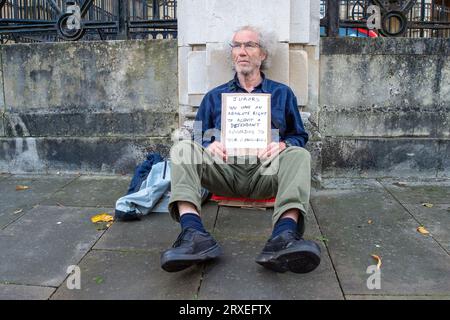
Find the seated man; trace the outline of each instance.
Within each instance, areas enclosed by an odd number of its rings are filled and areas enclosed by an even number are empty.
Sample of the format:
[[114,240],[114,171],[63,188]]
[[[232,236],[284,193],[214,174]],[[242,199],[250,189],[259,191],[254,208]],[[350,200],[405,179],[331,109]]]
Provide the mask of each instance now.
[[[262,251],[256,258],[256,262],[265,267],[278,272],[291,271],[297,273],[305,273],[313,270],[320,264],[320,248],[315,242],[302,239],[305,215],[309,201],[310,189],[310,153],[303,148],[308,140],[297,106],[296,97],[288,86],[267,79],[261,71],[262,64],[267,60],[268,52],[263,35],[255,28],[248,26],[240,28],[234,35],[231,44],[231,56],[236,73],[233,80],[214,89],[206,94],[199,108],[196,118],[197,123],[201,122],[202,133],[221,128],[221,93],[271,93],[272,129],[279,129],[279,141],[270,143],[267,148],[259,152],[257,163],[230,163],[217,160],[228,160],[226,149],[220,141],[220,134],[209,138],[202,134],[202,145],[194,141],[185,140],[175,144],[171,151],[171,197],[169,201],[169,210],[172,217],[181,224],[182,231],[171,248],[161,254],[161,267],[168,272],[180,271],[194,264],[218,257],[222,252],[221,247],[204,228],[200,217],[201,201],[200,194],[202,186],[217,195],[254,198],[266,198],[276,196],[273,217],[273,232]],[[267,174],[267,169],[273,169],[271,174]]]

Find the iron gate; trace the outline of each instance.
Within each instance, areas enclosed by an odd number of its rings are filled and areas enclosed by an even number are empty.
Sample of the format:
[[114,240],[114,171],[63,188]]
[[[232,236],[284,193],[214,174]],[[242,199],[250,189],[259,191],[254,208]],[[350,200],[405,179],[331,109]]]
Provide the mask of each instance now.
[[[327,36],[391,36],[414,37],[450,37],[450,0],[321,0],[321,23],[322,35]],[[377,31],[369,31],[367,22],[373,12],[368,10],[372,4],[376,6],[380,9],[381,16],[380,23],[381,28]]]
[[93,40],[168,38],[176,38],[177,34],[176,5],[177,0],[80,0],[76,1],[60,0],[0,0],[0,39],[3,43],[9,41],[24,42]]

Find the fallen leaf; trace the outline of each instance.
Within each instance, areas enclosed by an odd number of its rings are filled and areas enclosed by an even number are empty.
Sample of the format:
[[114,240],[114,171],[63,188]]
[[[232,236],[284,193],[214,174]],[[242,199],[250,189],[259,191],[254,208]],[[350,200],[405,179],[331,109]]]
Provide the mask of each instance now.
[[422,206],[429,208],[432,208],[433,206],[433,204],[429,203],[422,203]]
[[91,220],[93,223],[102,222],[109,222],[114,220],[113,216],[109,214],[105,213],[101,213],[97,215],[96,215],[91,218]]
[[417,231],[422,234],[429,234],[429,231],[427,230],[422,226],[421,226],[417,228]]
[[96,230],[99,231],[107,230],[112,224],[114,222],[98,222],[93,224],[96,226]]
[[29,187],[24,185],[17,185],[16,187],[16,191],[20,191],[29,189]]
[[393,185],[395,185],[403,187],[407,185],[405,182],[394,182]]
[[14,214],[18,214],[24,211],[22,210],[24,209],[19,209],[15,211],[14,210]]
[[377,260],[377,269],[380,269],[382,262],[381,263],[381,258],[377,255],[372,254],[371,256],[375,259]]

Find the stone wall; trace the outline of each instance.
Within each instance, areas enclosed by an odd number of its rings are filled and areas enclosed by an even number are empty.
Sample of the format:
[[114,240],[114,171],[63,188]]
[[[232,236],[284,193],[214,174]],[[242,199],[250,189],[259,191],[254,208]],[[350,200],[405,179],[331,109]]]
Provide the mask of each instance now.
[[1,66],[0,71],[0,109],[2,113],[0,124],[0,171],[15,172],[29,172],[76,171],[115,173],[130,173],[138,162],[142,161],[147,152],[154,151],[167,155],[170,144],[170,136],[178,123],[177,40],[154,40],[150,41],[122,41],[0,45]]
[[[180,101],[178,71],[188,65],[187,61],[179,62],[180,47],[176,40],[148,40],[144,41],[120,41],[1,45],[0,53],[0,172],[76,172],[131,173],[135,165],[142,160],[147,152],[154,151],[167,155],[171,144],[171,134],[182,125],[180,118],[187,114]],[[303,47],[308,56],[308,104],[299,108],[311,114],[306,126],[312,137],[308,147],[313,156],[313,179],[320,182],[321,175],[330,176],[405,176],[450,177],[450,60],[450,39],[406,39],[322,38],[320,61],[314,57],[315,46]],[[190,50],[197,50],[195,45],[189,45]]]
[[320,99],[319,130],[322,137],[322,168],[324,176],[420,176],[435,177],[449,176],[450,166],[450,43],[450,39],[364,38],[323,38],[321,44],[320,69]]

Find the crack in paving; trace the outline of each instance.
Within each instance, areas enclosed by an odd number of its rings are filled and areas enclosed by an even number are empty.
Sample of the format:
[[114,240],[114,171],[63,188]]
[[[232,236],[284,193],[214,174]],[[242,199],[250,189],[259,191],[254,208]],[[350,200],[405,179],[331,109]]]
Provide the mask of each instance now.
[[[340,280],[339,277],[338,273],[332,258],[331,253],[326,241],[323,241],[325,247],[329,258],[339,286],[343,299],[346,300],[346,296]],[[324,233],[323,233],[317,217],[312,203],[310,201],[310,207],[317,225],[320,233],[322,237],[325,237]]]
[[[194,296],[195,301],[196,300],[199,298],[200,294],[200,292],[204,277],[206,273],[207,269],[207,265],[203,265],[201,275],[199,281],[199,285],[197,289],[197,291]],[[220,207],[218,204],[216,210],[214,223],[212,228],[212,232],[214,232],[218,219]]]
[[[423,224],[407,207],[404,203],[393,194],[380,180],[382,179],[375,179],[390,196],[413,218],[413,220],[417,222],[418,224],[422,226]],[[449,256],[450,256],[450,252],[430,233],[429,235],[440,248]]]

